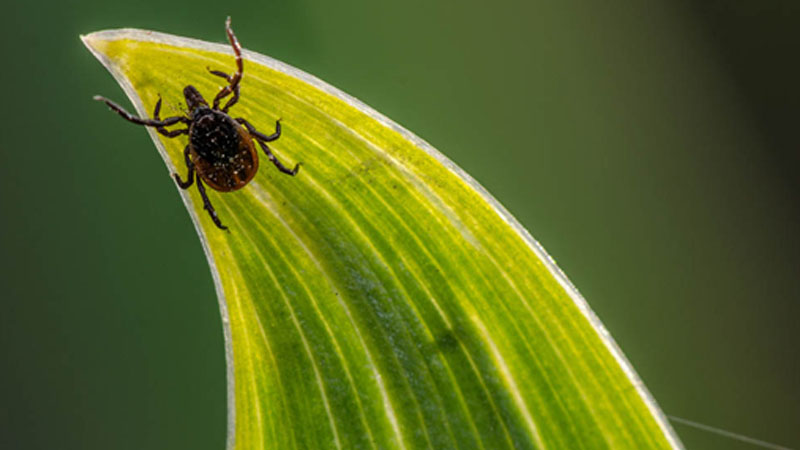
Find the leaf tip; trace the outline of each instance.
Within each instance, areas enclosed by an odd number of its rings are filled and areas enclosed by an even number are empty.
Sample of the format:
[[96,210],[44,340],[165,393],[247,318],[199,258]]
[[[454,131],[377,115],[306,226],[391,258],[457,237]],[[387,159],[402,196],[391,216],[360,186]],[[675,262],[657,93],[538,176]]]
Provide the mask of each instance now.
[[79,37],[85,46],[96,56],[101,53],[102,53],[107,44],[108,40],[101,36],[102,32],[94,32],[92,33],[79,35]]

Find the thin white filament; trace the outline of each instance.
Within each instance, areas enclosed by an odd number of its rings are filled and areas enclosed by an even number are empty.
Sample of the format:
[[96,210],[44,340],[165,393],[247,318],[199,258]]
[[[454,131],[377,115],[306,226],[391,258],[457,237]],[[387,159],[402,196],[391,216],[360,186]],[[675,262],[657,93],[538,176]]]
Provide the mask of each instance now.
[[720,435],[725,437],[768,449],[779,450],[793,450],[788,447],[782,446],[729,431],[686,419],[670,415],[667,415],[670,421],[701,430]]

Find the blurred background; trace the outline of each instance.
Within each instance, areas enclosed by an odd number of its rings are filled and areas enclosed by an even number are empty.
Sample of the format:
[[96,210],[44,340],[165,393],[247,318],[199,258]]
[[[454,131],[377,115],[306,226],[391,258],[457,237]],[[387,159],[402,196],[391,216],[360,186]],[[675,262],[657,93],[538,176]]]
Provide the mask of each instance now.
[[[80,42],[77,35],[107,28],[138,27],[224,43],[223,20],[229,14],[243,46],[290,63],[352,94],[430,142],[477,179],[517,217],[546,248],[598,313],[666,413],[792,447],[800,448],[800,136],[800,3],[795,0],[510,1],[322,0],[213,2],[207,0],[67,1],[7,3],[2,29],[2,83],[5,108],[0,123],[0,350],[0,447],[6,449],[224,449],[226,429],[225,371],[221,323],[211,277],[195,231],[158,154],[144,130],[122,122],[90,97],[100,93],[129,106],[120,88]],[[676,430],[689,449],[745,449],[753,447],[675,424]]]

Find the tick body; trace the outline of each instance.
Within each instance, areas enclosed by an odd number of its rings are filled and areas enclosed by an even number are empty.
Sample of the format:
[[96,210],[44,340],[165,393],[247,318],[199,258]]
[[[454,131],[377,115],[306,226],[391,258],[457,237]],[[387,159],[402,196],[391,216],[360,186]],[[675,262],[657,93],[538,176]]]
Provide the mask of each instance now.
[[228,192],[237,190],[245,186],[256,174],[258,167],[258,154],[254,145],[252,137],[244,127],[236,122],[227,114],[207,108],[198,108],[196,117],[189,128],[189,158],[195,168],[197,175],[210,187],[217,191]]
[[[267,144],[278,139],[281,134],[280,118],[276,123],[275,133],[268,135],[260,133],[245,118],[232,118],[227,111],[238,102],[240,91],[240,84],[243,74],[243,61],[241,55],[241,47],[230,26],[230,17],[226,22],[226,32],[235,55],[237,71],[232,75],[209,69],[211,74],[225,79],[229,83],[218,92],[210,106],[196,88],[188,84],[183,91],[188,114],[160,119],[161,98],[155,105],[152,119],[143,119],[132,115],[115,103],[100,96],[94,96],[95,100],[102,101],[126,120],[136,124],[153,127],[162,135],[172,138],[188,134],[188,143],[184,151],[184,158],[188,173],[185,181],[177,174],[172,174],[179,187],[186,190],[195,183],[203,201],[204,208],[218,228],[226,230],[211,203],[205,189],[205,184],[216,191],[225,192],[237,191],[247,185],[257,173],[259,164],[257,144],[270,160],[281,172],[293,176],[298,172],[300,162],[292,170],[285,167],[272,153]],[[164,127],[183,123],[183,128],[168,130]],[[220,101],[229,98],[224,106],[220,108]]]

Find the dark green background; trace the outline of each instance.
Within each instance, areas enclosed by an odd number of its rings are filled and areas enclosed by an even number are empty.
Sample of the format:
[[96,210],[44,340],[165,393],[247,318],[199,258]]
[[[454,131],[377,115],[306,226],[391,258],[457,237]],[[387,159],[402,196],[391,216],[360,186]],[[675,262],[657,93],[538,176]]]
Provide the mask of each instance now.
[[[231,14],[242,45],[303,69],[352,94],[430,142],[481,182],[539,239],[598,313],[666,412],[793,447],[800,447],[800,330],[797,325],[800,308],[800,137],[797,130],[800,117],[800,4],[796,1],[585,1],[400,2],[305,0],[290,2],[151,1],[5,3],[2,32],[3,111],[0,132],[0,351],[0,449],[223,449],[225,441],[225,371],[221,328],[213,285],[199,242],[174,185],[147,134],[90,100],[94,93],[125,100],[120,88],[78,40],[78,34],[107,28],[138,27],[222,42],[224,17]],[[677,425],[677,431],[690,449],[730,449],[750,447]]]

